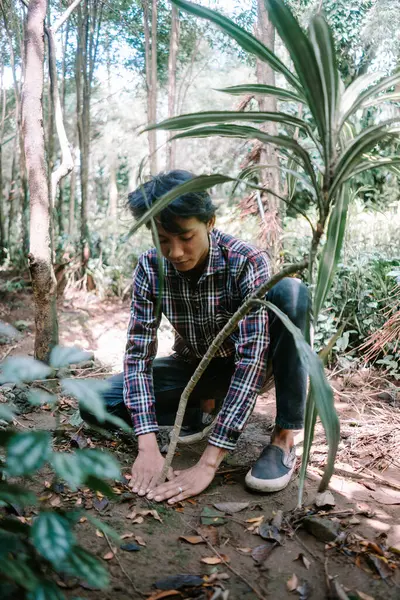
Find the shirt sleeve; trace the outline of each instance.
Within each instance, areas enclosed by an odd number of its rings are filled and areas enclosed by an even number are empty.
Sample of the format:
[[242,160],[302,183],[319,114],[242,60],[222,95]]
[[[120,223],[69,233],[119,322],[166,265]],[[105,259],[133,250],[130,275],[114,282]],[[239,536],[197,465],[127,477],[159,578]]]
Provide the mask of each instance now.
[[[265,307],[254,307],[239,323],[238,339],[236,344],[235,369],[228,392],[226,396],[216,424],[209,439],[210,444],[229,450],[233,450],[242,431],[255,406],[257,396],[265,381],[267,366],[267,357],[269,341],[268,324],[268,313]],[[269,279],[271,275],[269,262],[267,256],[260,256],[248,263],[239,282],[239,289],[241,293],[242,302],[258,288]]]
[[124,402],[131,416],[135,433],[139,435],[159,431],[156,418],[152,368],[153,363],[157,350],[157,332],[160,322],[160,317],[156,317],[155,312],[156,300],[153,293],[154,286],[151,285],[151,268],[147,269],[144,261],[141,258],[134,273],[130,323],[128,328],[127,341],[124,359]]

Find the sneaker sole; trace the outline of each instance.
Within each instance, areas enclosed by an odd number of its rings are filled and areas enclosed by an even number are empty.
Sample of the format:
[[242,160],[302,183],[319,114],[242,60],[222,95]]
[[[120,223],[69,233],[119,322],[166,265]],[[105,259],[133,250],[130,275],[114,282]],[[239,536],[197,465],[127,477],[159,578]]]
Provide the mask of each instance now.
[[247,473],[245,478],[245,482],[248,487],[253,490],[267,493],[276,492],[283,490],[289,483],[292,477],[295,467],[295,463],[287,474],[281,477],[274,479],[262,479],[254,477],[251,470]]

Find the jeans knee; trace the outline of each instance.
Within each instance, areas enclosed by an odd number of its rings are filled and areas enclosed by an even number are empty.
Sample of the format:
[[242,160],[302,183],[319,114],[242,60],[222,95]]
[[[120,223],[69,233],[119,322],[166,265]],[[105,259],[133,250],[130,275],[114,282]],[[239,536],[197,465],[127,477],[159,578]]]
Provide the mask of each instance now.
[[300,279],[296,278],[286,277],[277,283],[272,289],[268,295],[268,299],[281,309],[295,324],[297,321],[302,319],[310,309],[310,297],[308,288]]

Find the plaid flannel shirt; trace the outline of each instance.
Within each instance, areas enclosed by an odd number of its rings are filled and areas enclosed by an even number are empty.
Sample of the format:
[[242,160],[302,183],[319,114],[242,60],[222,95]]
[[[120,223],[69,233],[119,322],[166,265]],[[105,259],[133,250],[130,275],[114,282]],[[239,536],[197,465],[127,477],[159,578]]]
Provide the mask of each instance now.
[[[174,351],[185,360],[199,362],[217,334],[247,297],[271,276],[269,259],[265,252],[215,229],[210,233],[210,249],[207,264],[203,273],[195,286],[169,262],[163,258],[164,276],[164,287],[162,301],[162,311],[175,330],[175,340]],[[152,371],[152,364],[157,352],[157,330],[161,319],[155,315],[159,285],[159,273],[157,252],[154,248],[142,254],[134,273],[131,312],[124,363],[124,401],[131,414],[135,433],[139,435],[158,431],[155,410]],[[236,329],[225,341],[218,351],[215,357],[235,357],[235,370],[216,425],[209,439],[209,443],[230,450],[235,448],[236,442],[255,406],[256,398],[265,380],[269,339],[267,310],[262,307],[254,309],[243,318]]]

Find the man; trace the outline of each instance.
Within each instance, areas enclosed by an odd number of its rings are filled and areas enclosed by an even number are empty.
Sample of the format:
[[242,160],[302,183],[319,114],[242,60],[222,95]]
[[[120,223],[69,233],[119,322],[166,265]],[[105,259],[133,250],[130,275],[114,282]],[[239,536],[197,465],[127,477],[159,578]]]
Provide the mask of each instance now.
[[[140,257],[134,274],[131,313],[123,373],[110,379],[111,389],[104,395],[108,410],[131,423],[138,438],[138,455],[133,463],[131,483],[134,492],[157,501],[167,500],[171,504],[200,493],[210,484],[224,456],[233,449],[254,408],[257,396],[266,380],[267,363],[271,361],[275,382],[277,406],[276,425],[270,442],[246,476],[248,488],[264,492],[279,491],[288,484],[295,466],[294,431],[302,428],[307,375],[298,357],[292,337],[274,314],[257,307],[245,316],[235,331],[222,345],[190,396],[184,424],[192,428],[197,426],[203,400],[214,398],[220,408],[218,420],[209,437],[207,446],[197,465],[183,471],[170,473],[169,482],[156,486],[165,461],[155,440],[159,425],[172,425],[181,394],[200,360],[217,334],[246,298],[271,277],[268,257],[265,252],[215,229],[215,209],[207,192],[183,195],[171,203],[155,220],[163,258],[164,284],[161,300],[160,274],[156,248],[149,250]],[[267,299],[277,305],[304,332],[309,302],[307,288],[296,279],[288,278],[277,284],[267,295]],[[128,204],[136,220],[162,195],[194,176],[186,171],[176,170],[153,178],[128,196]],[[166,358],[155,358],[157,347],[157,330],[161,320],[156,308],[159,300],[163,312],[176,331],[174,354]]]

